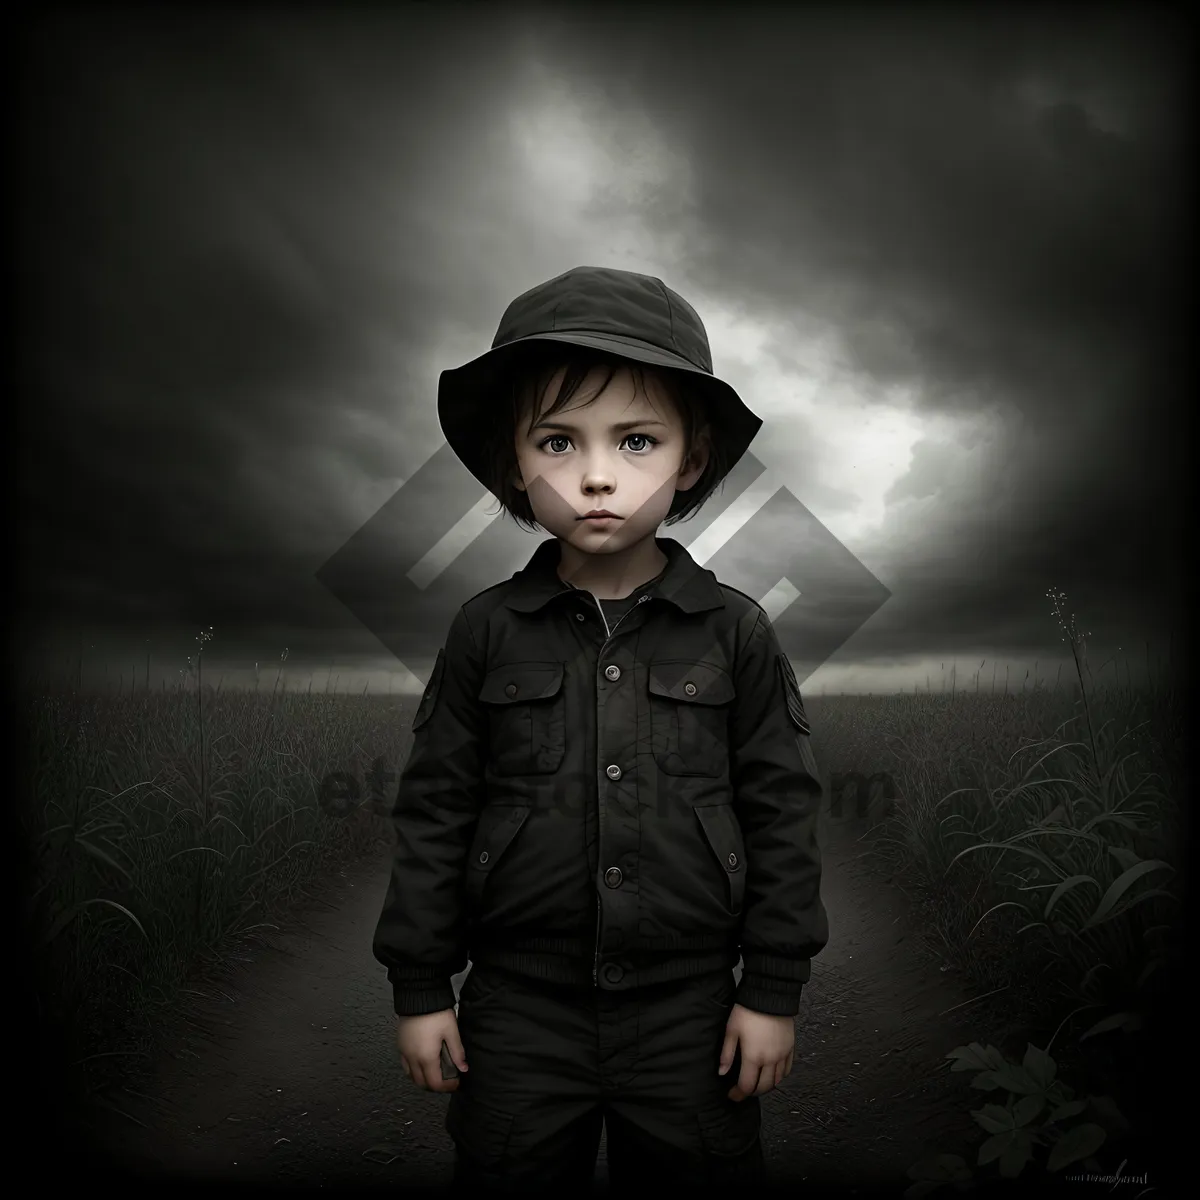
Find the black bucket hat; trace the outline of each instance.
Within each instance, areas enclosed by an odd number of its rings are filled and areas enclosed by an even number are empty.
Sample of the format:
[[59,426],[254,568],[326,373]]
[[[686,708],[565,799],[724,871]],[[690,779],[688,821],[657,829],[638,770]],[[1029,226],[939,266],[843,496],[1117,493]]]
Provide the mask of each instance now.
[[703,322],[690,304],[656,278],[619,269],[582,266],[574,268],[523,293],[507,307],[489,351],[459,368],[443,371],[439,379],[438,416],[446,439],[466,468],[487,487],[483,472],[498,405],[507,400],[506,386],[512,365],[530,344],[558,342],[613,353],[642,364],[683,374],[689,383],[704,395],[713,434],[722,439],[730,471],[749,447],[762,424],[730,385],[713,375],[710,346]]

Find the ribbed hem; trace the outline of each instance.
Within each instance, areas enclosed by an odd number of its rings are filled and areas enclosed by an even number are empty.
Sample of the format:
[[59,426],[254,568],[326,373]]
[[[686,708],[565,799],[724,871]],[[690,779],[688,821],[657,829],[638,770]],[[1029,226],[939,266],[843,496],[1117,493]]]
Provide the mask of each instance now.
[[586,936],[563,934],[517,937],[479,937],[471,943],[470,955],[471,961],[484,961],[484,955],[493,951],[502,951],[506,953],[531,954],[541,957],[558,958],[591,962],[594,954],[594,933]]
[[736,951],[720,950],[707,953],[658,958],[654,960],[629,960],[618,980],[612,980],[602,966],[598,978],[593,980],[593,959],[566,959],[547,954],[491,946],[478,948],[471,961],[505,970],[552,985],[590,989],[597,986],[606,991],[624,991],[696,977],[735,966],[738,956]]
[[[485,964],[552,985],[619,992],[696,977],[736,966],[739,948],[724,935],[697,935],[616,958],[622,970],[615,978],[607,968],[615,964],[613,957],[603,960],[598,977],[593,977],[594,943],[591,939],[568,935],[478,940],[468,954],[473,963]],[[752,950],[743,952],[744,969],[734,1002],[749,1009],[771,1015],[794,1016],[798,1013],[803,985],[810,978],[811,964],[808,960],[786,959]],[[441,967],[419,966],[389,971],[397,1015],[414,1016],[451,1009],[456,1005],[451,979],[454,972]]]

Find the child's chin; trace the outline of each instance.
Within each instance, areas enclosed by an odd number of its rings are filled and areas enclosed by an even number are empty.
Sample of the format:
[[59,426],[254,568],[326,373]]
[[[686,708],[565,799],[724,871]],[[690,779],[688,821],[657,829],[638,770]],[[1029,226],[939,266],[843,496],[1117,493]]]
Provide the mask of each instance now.
[[615,522],[609,526],[593,525],[580,521],[575,528],[567,531],[567,538],[573,545],[592,553],[602,553],[626,546],[631,541],[623,522]]

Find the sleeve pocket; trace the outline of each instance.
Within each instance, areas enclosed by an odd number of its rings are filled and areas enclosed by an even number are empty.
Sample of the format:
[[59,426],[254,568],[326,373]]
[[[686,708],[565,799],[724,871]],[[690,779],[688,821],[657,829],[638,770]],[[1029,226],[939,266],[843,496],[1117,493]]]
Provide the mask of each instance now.
[[418,730],[427,722],[434,712],[444,676],[446,659],[444,647],[438,651],[430,678],[423,693],[412,723],[412,729],[414,733]]

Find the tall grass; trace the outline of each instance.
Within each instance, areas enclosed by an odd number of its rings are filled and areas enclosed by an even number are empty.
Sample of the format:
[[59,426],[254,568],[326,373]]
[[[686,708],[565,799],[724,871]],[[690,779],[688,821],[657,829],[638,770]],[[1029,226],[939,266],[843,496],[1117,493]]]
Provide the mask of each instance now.
[[[1158,917],[1174,910],[1176,878],[1182,852],[1176,782],[1180,768],[1178,720],[1163,694],[1095,689],[1090,702],[1097,719],[1095,762],[1078,700],[1068,692],[1042,688],[1006,696],[985,694],[817,697],[808,706],[823,767],[890,772],[898,799],[870,842],[908,891],[935,899],[947,950],[965,966],[991,973],[996,983],[1011,983],[1030,962],[1055,966],[1055,978],[1075,997],[1086,973],[1120,976],[1130,960],[1134,911]],[[1139,862],[1167,865],[1126,880],[1108,919],[1084,928],[1109,890]],[[1046,921],[1046,909],[1059,883],[1071,881],[1059,894]],[[1043,996],[1050,979],[1042,973],[1037,986]],[[1173,738],[1154,731],[1176,726]]]
[[[1099,1073],[1103,1085],[1122,1092],[1138,1074],[1139,1042],[1115,1031],[1138,1032],[1180,950],[1183,860],[1184,709],[1171,676],[1161,674],[1136,688],[1108,663],[1094,673],[1087,663],[1087,637],[1065,611],[1063,594],[1051,592],[1051,606],[1075,665],[1075,679],[997,691],[921,692],[905,696],[815,698],[808,707],[824,768],[891,773],[897,797],[889,815],[871,830],[868,843],[914,900],[943,957],[963,972],[978,994],[1003,999],[979,1010],[1001,1015],[1011,1037],[1037,1030],[1065,1039],[1056,1054],[1076,1068]],[[982,1041],[999,1041],[1005,1034],[993,1028]]]
[[26,698],[29,767],[21,814],[34,858],[32,888],[24,912],[41,950],[36,995],[44,1018],[62,1032],[85,1087],[99,1090],[152,1051],[153,1032],[185,993],[192,970],[270,934],[279,918],[336,866],[352,862],[387,838],[387,823],[366,804],[342,819],[324,812],[319,802],[321,781],[341,770],[367,781],[371,763],[381,758],[397,772],[407,754],[412,703],[404,698],[289,693],[279,688],[284,652],[271,692],[223,692],[203,678],[203,650],[209,635],[201,635],[199,652],[178,686],[157,692],[88,695],[73,687]]

